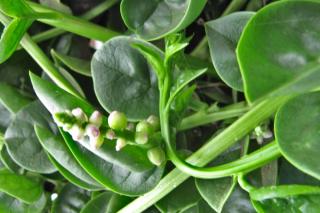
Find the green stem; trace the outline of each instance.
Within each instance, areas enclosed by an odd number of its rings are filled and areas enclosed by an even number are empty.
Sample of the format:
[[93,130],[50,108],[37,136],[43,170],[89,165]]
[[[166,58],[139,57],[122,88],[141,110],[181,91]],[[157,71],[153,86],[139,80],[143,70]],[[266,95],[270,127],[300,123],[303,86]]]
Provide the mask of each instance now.
[[[98,5],[81,16],[81,18],[88,20],[90,20],[100,15],[107,10],[120,1],[118,0],[107,0]],[[33,40],[38,43],[39,42],[45,41],[54,37],[61,35],[66,32],[65,30],[58,28],[54,28],[40,33],[32,37]]]
[[[72,85],[69,81],[65,79],[63,75],[58,71],[54,65],[41,49],[31,38],[28,34],[25,34],[21,41],[20,40],[20,44],[29,54],[39,65],[46,73],[57,85],[65,90],[70,93],[78,97],[82,97],[79,93]],[[0,12],[0,20],[4,25],[8,25],[9,24],[11,20],[6,16]]]
[[92,23],[86,20],[70,15],[62,13],[40,5],[32,2],[28,2],[29,6],[31,6],[31,8],[37,12],[44,13],[51,13],[55,14],[55,15],[60,18],[52,19],[38,19],[38,21],[42,22],[49,25],[74,33],[88,38],[91,39],[102,41],[106,41],[116,36],[120,35],[119,33],[111,30]]
[[56,68],[52,62],[45,54],[41,49],[31,38],[27,33],[23,38],[20,43],[21,45],[30,55],[39,65],[52,80],[60,87],[70,93],[78,97],[82,97],[81,96],[77,90],[72,86],[70,82],[66,80]]
[[184,118],[178,128],[179,131],[181,131],[193,128],[199,126],[212,123],[218,121],[227,119],[240,116],[247,112],[249,108],[248,107],[244,107],[242,108],[225,110],[223,111],[215,112],[211,113],[199,112]]
[[[280,105],[286,102],[290,98],[286,97],[281,97],[268,101],[264,101],[252,108],[252,109],[213,139],[209,140],[209,142],[188,158],[187,161],[191,164],[198,166],[204,166],[245,135],[260,123],[272,115]],[[141,212],[151,206],[173,190],[179,185],[186,180],[190,175],[183,173],[178,167],[166,175],[153,190],[138,198],[119,211],[122,212]]]

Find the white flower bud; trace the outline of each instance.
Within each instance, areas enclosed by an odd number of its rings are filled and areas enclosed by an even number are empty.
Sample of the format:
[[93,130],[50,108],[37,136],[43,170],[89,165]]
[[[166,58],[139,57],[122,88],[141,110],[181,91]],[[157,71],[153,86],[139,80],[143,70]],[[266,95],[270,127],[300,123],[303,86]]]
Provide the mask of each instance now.
[[104,141],[104,137],[102,135],[98,135],[98,137],[90,137],[90,146],[94,149],[99,149],[102,145]]
[[83,123],[88,121],[87,115],[85,114],[81,108],[76,108],[72,110],[72,115],[76,117],[76,118],[79,122]]
[[89,119],[89,122],[96,125],[100,127],[102,123],[102,114],[98,111],[94,111],[91,115]]
[[148,134],[145,132],[136,132],[135,135],[135,142],[138,144],[146,144],[148,141]]
[[116,135],[114,131],[110,129],[108,129],[106,133],[106,137],[107,139],[112,140],[116,139]]
[[133,123],[128,123],[127,127],[125,128],[130,131],[134,131],[135,129],[135,124]]
[[98,128],[96,125],[92,124],[88,124],[87,126],[86,124],[85,133],[85,134],[89,136],[90,138],[93,137],[98,137],[100,134],[99,126]]
[[72,125],[70,124],[63,124],[62,128],[63,128],[64,131],[68,132],[72,127]]
[[70,133],[73,139],[73,140],[78,141],[83,139],[85,131],[84,133],[84,131],[78,124],[74,124],[68,132]]
[[118,138],[116,142],[116,151],[120,151],[123,147],[125,147],[127,143],[126,144],[126,140],[122,138]]

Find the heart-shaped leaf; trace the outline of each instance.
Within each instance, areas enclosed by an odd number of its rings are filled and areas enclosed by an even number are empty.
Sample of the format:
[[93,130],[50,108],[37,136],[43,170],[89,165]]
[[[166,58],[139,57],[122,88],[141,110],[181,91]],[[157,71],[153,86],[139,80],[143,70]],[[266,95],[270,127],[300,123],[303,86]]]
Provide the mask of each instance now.
[[242,32],[244,27],[248,21],[255,13],[251,12],[237,12],[229,15],[206,23],[205,27],[209,45],[211,58],[215,68],[218,74],[225,83],[234,89],[239,91],[243,91],[243,83],[242,78],[237,60],[235,51]]
[[6,146],[10,155],[19,166],[28,170],[40,173],[52,173],[56,171],[55,167],[52,165],[37,138],[34,129],[35,124],[49,128],[55,129],[55,127],[51,120],[50,115],[47,111],[41,104],[38,100],[30,103],[19,111],[14,118],[14,119],[6,131],[5,136]]
[[2,169],[1,171],[0,169],[0,191],[2,191],[10,195],[19,199],[24,202],[28,203],[32,203],[37,201],[41,196],[43,192],[42,184],[38,182],[24,176],[15,174],[6,169]]
[[100,103],[108,112],[115,110],[123,112],[127,115],[130,120],[137,120],[144,119],[151,115],[158,115],[158,86],[157,79],[144,57],[140,54],[138,50],[134,49],[131,44],[144,41],[133,38],[121,36],[112,39],[105,43],[94,55],[92,62],[92,74],[95,92]]
[[176,0],[172,1],[162,0],[150,0],[146,1],[142,0],[123,0],[121,3],[121,12],[122,18],[128,28],[137,34],[142,38],[146,40],[152,40],[159,39],[171,33],[180,31],[186,27],[191,23],[199,16],[207,1],[205,0]]
[[237,54],[244,82],[245,95],[250,102],[255,101],[265,96],[284,95],[295,93],[302,93],[313,89],[319,87],[320,81],[320,65],[319,61],[320,43],[320,28],[319,24],[320,16],[320,3],[317,1],[281,1],[269,5],[260,10],[247,24],[241,37],[237,49]]
[[296,97],[288,102],[278,111],[275,122],[275,134],[281,152],[287,160],[299,169],[308,174],[320,180],[320,164],[319,166],[320,156],[318,151],[320,148],[319,138],[320,134],[319,130],[320,128],[320,92],[315,93],[311,93]]

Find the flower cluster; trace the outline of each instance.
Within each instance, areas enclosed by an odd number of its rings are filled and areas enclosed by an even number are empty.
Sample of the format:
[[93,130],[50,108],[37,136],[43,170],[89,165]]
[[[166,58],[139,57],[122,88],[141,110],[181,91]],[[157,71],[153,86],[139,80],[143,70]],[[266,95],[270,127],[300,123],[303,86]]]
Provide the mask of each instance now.
[[115,111],[111,112],[107,120],[109,125],[103,125],[103,116],[99,111],[95,111],[88,117],[81,108],[76,108],[71,111],[67,111],[56,113],[54,115],[54,119],[58,126],[63,128],[63,130],[69,133],[75,141],[81,141],[88,137],[92,148],[97,149],[101,147],[106,139],[116,141],[115,150],[119,151],[127,145],[136,145],[148,149],[147,154],[150,161],[157,166],[161,165],[165,160],[165,154],[159,143],[155,143],[152,139],[153,135],[160,130],[160,122],[158,117],[152,115],[148,119],[141,121],[136,124],[128,122],[125,114],[121,112]]

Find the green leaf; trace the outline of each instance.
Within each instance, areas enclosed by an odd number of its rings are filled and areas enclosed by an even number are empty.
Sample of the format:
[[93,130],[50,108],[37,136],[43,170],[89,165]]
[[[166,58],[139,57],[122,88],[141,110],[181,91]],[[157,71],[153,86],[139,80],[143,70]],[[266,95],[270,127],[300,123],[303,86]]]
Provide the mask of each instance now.
[[154,0],[145,1],[143,0],[123,0],[121,3],[121,12],[122,18],[128,28],[137,34],[142,38],[146,40],[154,40],[159,39],[165,36],[174,32],[177,32],[185,28],[195,20],[199,16],[207,1],[205,0],[178,0],[174,1]]
[[85,189],[95,190],[104,188],[100,184],[95,181],[92,177],[88,175],[84,169],[80,166],[65,143],[63,139],[60,135],[58,136],[55,135],[50,131],[45,128],[39,126],[35,126],[35,131],[39,140],[41,144],[44,148],[50,155],[51,160],[53,157],[53,164],[55,164],[59,170],[62,170],[62,175],[67,174],[66,178],[73,182],[74,179],[76,185],[84,186]]
[[[87,139],[78,142],[74,142],[72,139],[72,143],[81,143],[82,146],[89,150],[96,155],[109,162],[113,164],[121,166],[133,171],[145,171],[154,168],[154,165],[148,160],[147,155],[147,151],[137,146],[127,146],[122,149],[120,153],[115,150],[115,141],[110,141],[106,139],[104,144],[98,149],[93,149],[90,145]],[[91,105],[85,101],[74,96],[66,92],[52,83],[51,83],[40,78],[33,74],[30,74],[33,86],[34,89],[38,97],[49,111],[53,114],[57,112],[62,112],[66,110],[71,110],[75,108],[80,107],[87,115],[91,115],[94,109]],[[106,125],[106,120],[105,116],[103,119],[104,125]]]
[[226,178],[222,178],[214,180],[204,180],[196,179],[196,185],[201,195],[206,201],[215,211],[220,212],[221,212],[225,203],[229,197],[233,190],[236,183],[233,178],[228,177]]
[[20,110],[16,115],[14,119],[6,131],[5,136],[6,146],[10,155],[17,164],[23,168],[34,172],[41,173],[52,173],[56,171],[55,167],[52,165],[37,138],[34,129],[35,124],[45,127],[54,129],[55,127],[51,120],[49,113],[46,110],[38,101],[36,101],[29,104]]
[[75,143],[69,135],[63,134],[65,140],[69,148],[82,167],[93,177],[100,183],[114,192],[130,196],[135,196],[143,194],[147,192],[156,186],[160,180],[162,176],[164,170],[164,166],[160,167],[153,167],[153,168],[143,172],[136,172],[132,171],[125,167],[118,166],[118,165],[111,162],[106,161],[99,157],[93,154],[89,151],[77,143]]
[[109,202],[113,194],[114,193],[108,192],[104,192],[95,197],[91,200],[82,208],[81,213],[106,213],[108,208]]
[[4,193],[1,193],[0,191],[0,212],[3,213],[13,212],[14,213],[41,213],[43,212],[47,202],[46,196],[43,193],[42,196],[37,201],[31,204],[30,205],[16,199]]
[[158,115],[158,88],[157,79],[144,57],[139,52],[139,51],[130,46],[134,43],[143,41],[133,38],[121,36],[110,40],[107,42],[94,54],[92,62],[92,74],[95,92],[100,103],[108,112],[115,110],[123,112],[127,115],[130,120],[137,120],[144,119],[151,115]]
[[217,212],[213,210],[205,201],[201,199],[202,200],[200,200],[194,205],[188,208],[181,211],[181,213],[215,213]]
[[15,174],[6,169],[2,169],[1,171],[0,169],[0,191],[2,191],[14,197],[19,199],[24,202],[28,203],[32,203],[37,201],[41,196],[43,192],[42,185],[38,182],[28,178],[27,177]]
[[168,213],[178,212],[184,209],[186,209],[196,204],[201,198],[201,197],[195,185],[194,179],[193,178],[189,178],[189,179],[180,185],[166,196],[158,202],[156,204],[157,207],[161,212]]
[[320,14],[320,3],[316,1],[280,1],[269,5],[260,10],[247,24],[241,37],[237,49],[237,54],[244,82],[244,87],[246,98],[252,102],[267,96],[295,94],[305,92],[319,87],[320,77],[320,67],[319,60],[320,40],[319,36],[320,30],[319,26]]
[[29,17],[29,18],[33,16],[35,12],[32,9],[26,2],[25,0],[6,0],[4,1],[0,1],[0,11],[7,15],[11,17],[17,17],[21,18],[25,17]]
[[291,100],[281,107],[277,114],[275,124],[275,134],[281,152],[286,159],[295,166],[302,171],[320,180],[320,172],[319,163],[320,157],[318,151],[320,149],[319,138],[320,134],[319,130],[320,126],[320,92],[312,93],[299,96]]
[[106,213],[115,213],[117,212],[132,201],[132,198],[124,196],[118,194],[114,194],[111,198],[109,202],[109,204]]
[[72,12],[70,8],[66,5],[60,2],[62,1],[59,0],[40,0],[39,3],[45,6],[56,10],[67,14],[72,14]]
[[2,162],[8,170],[9,170],[15,173],[19,173],[21,169],[13,160],[9,154],[7,150],[6,146],[3,146],[0,152],[0,158]]
[[[2,63],[8,59],[14,52],[18,46],[22,38],[26,32],[33,22],[33,20],[29,19],[25,19],[17,18],[13,20],[12,20],[9,25],[5,27],[4,31],[1,36],[0,43],[0,63]],[[7,2],[5,1],[0,1],[3,2]]]
[[240,187],[236,186],[231,194],[229,198],[225,204],[222,210],[222,213],[253,213],[255,212],[250,200],[248,193],[242,190]]
[[259,213],[276,212],[300,212],[305,213],[314,212],[318,212],[320,205],[320,188],[318,187],[298,185],[282,185],[280,186],[265,187],[253,190],[250,194],[254,206]]
[[31,102],[31,99],[22,94],[21,91],[20,91],[13,87],[5,83],[0,83],[0,92],[1,90],[0,97],[0,101],[10,112],[15,114],[16,113],[22,108]]
[[[3,134],[7,128],[10,124],[12,118],[12,114],[0,103],[0,134]],[[1,138],[0,140],[2,139],[4,139],[0,137]],[[1,144],[1,141],[0,143]],[[1,148],[1,145],[0,146]]]
[[244,27],[248,21],[255,13],[251,12],[237,12],[230,15],[205,23],[205,27],[209,45],[211,58],[215,68],[218,74],[225,83],[232,88],[239,91],[243,91],[243,83],[239,67],[237,60],[235,51],[242,32]]
[[58,193],[58,197],[53,203],[51,211],[53,213],[79,213],[84,205],[87,203],[90,198],[88,192],[82,189],[76,187],[70,184],[68,184],[64,186],[64,188]]
[[79,73],[79,74],[91,77],[91,65],[89,61],[87,61],[77,58],[60,53],[59,53],[52,49],[51,52],[52,57],[56,60],[61,62],[62,63],[70,69],[75,72]]

